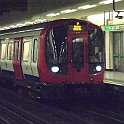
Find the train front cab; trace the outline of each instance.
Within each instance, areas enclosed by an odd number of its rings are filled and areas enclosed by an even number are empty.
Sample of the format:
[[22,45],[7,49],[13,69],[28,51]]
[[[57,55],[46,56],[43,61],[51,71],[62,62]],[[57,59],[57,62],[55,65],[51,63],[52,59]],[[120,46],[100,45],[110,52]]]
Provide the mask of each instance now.
[[[58,87],[63,87],[69,89],[72,87],[80,87],[85,86],[89,88],[90,87],[94,84],[98,84],[103,82],[104,72],[104,42],[103,33],[101,29],[97,26],[90,23],[85,22],[85,21],[74,20],[69,22],[65,25],[54,25],[54,27],[48,29],[45,38],[45,56],[45,61],[38,61],[44,63],[39,63],[39,64],[43,70],[44,67],[44,72],[40,71],[40,76],[45,83],[49,85],[49,81],[51,85],[54,84],[53,86],[58,86],[54,89],[60,90]],[[42,43],[41,47],[42,45],[43,47],[43,41]],[[43,52],[38,52],[41,53]],[[43,77],[41,76],[44,75]]]

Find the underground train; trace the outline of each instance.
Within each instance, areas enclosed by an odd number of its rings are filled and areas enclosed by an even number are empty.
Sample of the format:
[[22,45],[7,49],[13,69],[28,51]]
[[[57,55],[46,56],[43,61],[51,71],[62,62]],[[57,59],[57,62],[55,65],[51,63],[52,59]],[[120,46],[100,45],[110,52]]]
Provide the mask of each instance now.
[[78,88],[80,92],[87,91],[93,87],[98,87],[103,84],[104,72],[104,54],[105,56],[104,47],[104,34],[100,27],[88,21],[77,19],[61,19],[27,26],[5,30],[0,31],[0,79],[2,84],[6,84],[11,85],[18,88],[19,92],[23,93],[25,89],[31,96],[44,97],[60,96],[65,93],[70,94],[74,91],[74,92],[78,92]]

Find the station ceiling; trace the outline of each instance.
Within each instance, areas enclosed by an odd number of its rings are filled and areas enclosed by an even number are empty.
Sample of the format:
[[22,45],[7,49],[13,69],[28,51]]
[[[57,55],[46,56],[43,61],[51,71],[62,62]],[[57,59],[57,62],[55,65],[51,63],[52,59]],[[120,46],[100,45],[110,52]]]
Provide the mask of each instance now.
[[97,1],[99,0],[0,0],[0,14],[4,14],[2,13],[7,12],[14,10],[15,10],[19,11],[17,10],[23,11],[27,9],[29,4],[29,7],[31,4],[32,8],[35,8],[40,9],[44,12],[46,11],[50,11],[52,10],[61,8],[69,6],[73,6],[80,3],[85,3],[87,1],[91,1],[90,3],[92,3],[92,1]]
[[[33,19],[41,17],[50,20],[61,18],[83,18],[90,15],[97,14],[110,11],[113,11],[113,0],[107,0],[111,2],[108,4],[101,3],[106,0],[0,0],[0,22],[1,24],[6,22],[8,17],[9,16],[9,21],[12,22],[21,20],[19,21],[21,21],[24,19]],[[124,9],[124,0],[114,0],[120,2],[116,2],[115,6],[116,10],[119,10]],[[92,7],[87,8],[87,9],[82,7],[82,6],[91,5]],[[63,12],[66,10],[72,10],[74,11],[70,13],[66,12]],[[20,12],[21,14],[20,16],[17,12]],[[54,15],[49,15],[52,14]],[[7,14],[8,16],[6,16]],[[95,6],[92,6],[93,5]],[[13,14],[14,13],[16,14]],[[23,13],[25,14],[22,14]]]

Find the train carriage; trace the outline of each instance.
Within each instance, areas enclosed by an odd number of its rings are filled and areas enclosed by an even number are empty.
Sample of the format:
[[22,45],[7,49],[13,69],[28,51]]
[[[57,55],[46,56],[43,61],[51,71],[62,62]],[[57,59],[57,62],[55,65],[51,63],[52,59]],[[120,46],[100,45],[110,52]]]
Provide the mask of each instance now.
[[59,19],[61,20],[56,20],[48,22],[41,23],[23,27],[0,31],[0,41],[1,53],[0,60],[1,72],[0,76],[1,80],[10,80],[12,81],[11,85],[17,86],[21,90],[27,88],[30,93],[35,92],[42,96],[54,94],[55,95],[60,91],[64,91],[58,93],[62,94],[67,91],[67,92],[72,91],[69,89],[74,89],[78,87],[88,87],[87,89],[92,86],[98,86],[103,84],[104,72],[104,36],[102,31],[100,27],[91,23],[87,21],[76,19]]

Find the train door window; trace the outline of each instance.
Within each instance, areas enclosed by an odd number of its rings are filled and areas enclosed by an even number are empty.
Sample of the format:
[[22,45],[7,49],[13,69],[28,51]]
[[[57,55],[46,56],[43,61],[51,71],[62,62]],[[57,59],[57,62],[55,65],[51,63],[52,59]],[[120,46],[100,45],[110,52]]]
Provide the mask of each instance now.
[[14,55],[15,60],[19,60],[18,61],[20,60],[20,55],[21,43],[19,42],[15,42],[14,46],[15,44],[14,51],[15,52]]
[[27,61],[28,63],[29,57],[29,41],[25,42],[23,44],[23,61]]
[[50,29],[46,36],[46,42],[45,47],[46,57],[45,55],[46,59],[46,62],[49,69],[50,71],[51,69],[51,67],[54,66],[58,66],[59,68],[59,73],[65,74],[66,72],[67,74],[67,28],[63,26],[61,27],[57,27]]
[[14,47],[14,43],[12,42],[10,43],[8,43],[7,54],[7,58],[8,60],[12,60],[13,58],[14,51],[13,53]]
[[3,43],[1,45],[1,59],[5,59],[6,57],[6,45],[7,44]]
[[78,68],[83,67],[84,63],[84,42],[83,38],[75,38],[74,40],[73,38],[72,52],[72,64],[74,68]]
[[33,62],[36,63],[37,62],[37,58],[38,46],[38,39],[36,39],[38,38],[34,39],[33,46]]

